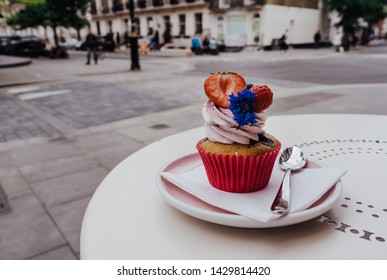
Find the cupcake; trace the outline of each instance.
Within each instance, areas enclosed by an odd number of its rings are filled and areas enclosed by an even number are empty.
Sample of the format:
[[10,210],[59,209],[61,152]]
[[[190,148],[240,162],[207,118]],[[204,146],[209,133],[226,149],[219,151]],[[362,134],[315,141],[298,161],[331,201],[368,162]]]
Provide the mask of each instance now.
[[265,111],[273,102],[273,93],[267,85],[247,85],[243,77],[237,73],[229,72],[217,72],[207,78],[204,84],[204,90],[209,100],[203,106],[202,113],[205,123],[205,137],[198,142],[196,146],[202,160],[210,184],[218,189],[229,192],[241,193],[257,191],[266,187],[270,179],[275,161],[282,144],[273,136],[263,130],[267,117]]

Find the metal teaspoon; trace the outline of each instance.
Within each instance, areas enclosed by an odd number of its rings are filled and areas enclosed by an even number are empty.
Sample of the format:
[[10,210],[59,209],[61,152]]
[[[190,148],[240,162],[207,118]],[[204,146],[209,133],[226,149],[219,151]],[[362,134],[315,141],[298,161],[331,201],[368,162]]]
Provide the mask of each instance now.
[[279,160],[279,164],[280,168],[286,171],[281,184],[280,189],[272,205],[271,209],[275,214],[284,215],[288,214],[289,209],[291,200],[290,191],[290,179],[291,171],[297,171],[301,169],[305,166],[306,162],[306,157],[301,149],[295,146],[285,149],[281,154]]

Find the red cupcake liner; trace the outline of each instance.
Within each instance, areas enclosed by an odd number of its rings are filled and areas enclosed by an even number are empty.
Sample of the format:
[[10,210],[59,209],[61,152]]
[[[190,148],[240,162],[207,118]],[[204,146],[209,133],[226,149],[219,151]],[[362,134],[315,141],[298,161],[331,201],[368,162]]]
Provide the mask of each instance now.
[[205,152],[200,146],[204,139],[203,139],[198,142],[196,147],[200,155],[208,177],[209,183],[216,188],[227,192],[242,193],[257,191],[263,189],[268,185],[276,159],[281,148],[281,144],[279,141],[275,149],[271,152],[255,156],[237,156],[223,155]]

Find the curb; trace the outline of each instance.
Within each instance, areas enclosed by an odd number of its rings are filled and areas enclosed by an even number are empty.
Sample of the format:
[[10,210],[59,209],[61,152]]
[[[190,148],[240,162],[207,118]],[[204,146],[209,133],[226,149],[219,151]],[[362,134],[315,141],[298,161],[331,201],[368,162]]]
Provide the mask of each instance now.
[[21,60],[16,59],[14,60],[18,60],[18,61],[6,63],[0,63],[0,68],[4,68],[17,67],[24,66],[28,65],[32,63],[32,61],[31,59],[27,59]]

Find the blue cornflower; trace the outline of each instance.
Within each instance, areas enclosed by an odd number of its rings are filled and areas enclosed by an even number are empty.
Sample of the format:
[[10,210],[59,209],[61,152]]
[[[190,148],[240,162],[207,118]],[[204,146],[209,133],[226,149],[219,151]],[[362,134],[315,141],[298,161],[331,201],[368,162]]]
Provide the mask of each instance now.
[[254,101],[256,97],[255,93],[246,88],[242,92],[238,92],[236,96],[232,94],[229,95],[229,100],[231,104],[230,104],[229,108],[232,112],[234,116],[234,120],[241,126],[249,124],[253,124],[257,122],[258,118],[254,112]]

